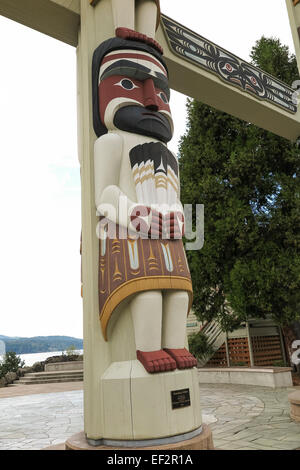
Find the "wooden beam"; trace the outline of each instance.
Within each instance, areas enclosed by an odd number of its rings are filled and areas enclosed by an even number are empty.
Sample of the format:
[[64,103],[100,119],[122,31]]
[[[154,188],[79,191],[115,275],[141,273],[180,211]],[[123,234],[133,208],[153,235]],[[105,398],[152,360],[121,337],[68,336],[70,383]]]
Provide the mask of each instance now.
[[82,269],[83,291],[84,359],[84,417],[85,423],[84,430],[89,439],[97,440],[102,438],[102,419],[103,414],[101,398],[100,381],[102,375],[110,363],[109,343],[105,342],[101,330],[99,319],[98,278],[99,242],[96,229],[98,220],[95,208],[94,167],[94,144],[96,137],[93,129],[92,66],[92,58],[95,48],[103,41],[113,36],[114,30],[110,0],[103,0],[93,9],[87,0],[81,0],[81,22],[79,34],[79,42],[77,50],[78,77],[77,81],[78,87],[78,128],[79,158],[81,165],[82,225]]
[[80,14],[80,0],[50,0],[54,3],[58,4],[58,5],[67,9],[74,12],[75,13]]
[[[290,140],[296,140],[300,135],[300,109],[297,109],[291,98],[293,91],[290,87],[274,79],[274,88],[272,84],[269,89],[265,89],[263,93],[255,95],[247,83],[238,84],[238,78],[242,82],[248,80],[249,77],[234,76],[235,82],[226,81],[226,75],[220,73],[221,66],[225,66],[228,57],[228,68],[236,65],[244,70],[254,72],[253,79],[262,84],[262,88],[267,88],[274,78],[258,69],[254,68],[237,57],[175,22],[167,17],[163,16],[161,24],[157,32],[156,38],[164,49],[164,55],[170,74],[170,87],[184,94],[213,107],[263,128]],[[210,64],[209,51],[213,51],[211,57],[227,57],[223,65],[220,60]],[[185,32],[192,38],[185,37]],[[201,49],[201,44],[205,45]],[[196,60],[192,59],[196,56]]]
[[78,30],[80,22],[80,4],[79,0],[0,0],[0,15],[4,16],[19,23],[64,42],[72,46],[77,46],[78,42]]
[[[216,71],[205,68],[201,63],[202,57],[198,63],[175,51],[166,32],[165,19],[164,15],[156,38],[164,48],[166,61],[170,72],[170,87],[176,90],[220,110],[228,113],[291,140],[296,140],[300,134],[300,108],[297,112],[275,104],[271,100],[280,100],[281,91],[275,94],[267,90],[263,99],[253,94],[246,89],[238,88],[231,83],[221,80]],[[4,16],[50,36],[76,47],[78,43],[78,30],[80,22],[80,0],[0,0],[0,14]],[[290,17],[297,55],[297,59],[300,60],[300,42],[297,28],[300,27],[300,5],[294,7],[293,0],[286,0]],[[103,1],[91,0],[85,0],[84,5],[92,10],[97,10]],[[181,44],[183,50],[191,46],[190,41],[185,38],[180,38],[184,40]],[[236,57],[220,48],[218,50],[223,52],[234,61]],[[189,33],[189,29],[177,23],[179,29]],[[285,98],[289,87],[282,83]],[[206,39],[207,47],[218,47]],[[271,77],[259,71],[264,80]],[[196,38],[203,40],[200,35],[190,32]],[[249,66],[245,62],[239,61],[242,66]],[[91,9],[91,3],[96,7]],[[188,50],[193,55],[193,49]]]
[[286,5],[288,13],[293,40],[295,48],[296,55],[298,67],[299,73],[300,71],[300,4],[299,2],[300,0],[296,2],[292,0],[286,0]]

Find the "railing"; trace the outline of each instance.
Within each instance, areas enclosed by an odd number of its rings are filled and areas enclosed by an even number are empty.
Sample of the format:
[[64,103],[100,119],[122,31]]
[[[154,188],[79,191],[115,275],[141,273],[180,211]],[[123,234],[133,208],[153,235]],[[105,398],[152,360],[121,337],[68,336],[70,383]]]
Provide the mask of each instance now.
[[222,331],[221,327],[220,326],[217,322],[213,321],[205,323],[201,329],[201,332],[205,334],[207,338],[208,342],[208,344],[212,347],[213,351],[211,355],[207,356],[205,360],[199,361],[199,365],[202,366],[206,364],[211,358],[214,354],[224,343],[226,339],[226,333]]

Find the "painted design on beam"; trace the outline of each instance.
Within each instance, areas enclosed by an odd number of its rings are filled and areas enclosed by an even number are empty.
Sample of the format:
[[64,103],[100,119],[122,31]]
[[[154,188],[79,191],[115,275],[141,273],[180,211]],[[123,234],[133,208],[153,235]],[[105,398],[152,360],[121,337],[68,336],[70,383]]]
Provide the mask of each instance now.
[[269,102],[284,109],[289,112],[293,113],[297,113],[297,106],[293,103],[292,98],[295,91],[287,85],[268,74],[250,64],[243,61],[237,57],[178,23],[166,16],[162,14],[162,24],[169,46],[174,53],[182,58],[216,75],[228,84],[237,87],[245,92],[250,94],[261,100]]

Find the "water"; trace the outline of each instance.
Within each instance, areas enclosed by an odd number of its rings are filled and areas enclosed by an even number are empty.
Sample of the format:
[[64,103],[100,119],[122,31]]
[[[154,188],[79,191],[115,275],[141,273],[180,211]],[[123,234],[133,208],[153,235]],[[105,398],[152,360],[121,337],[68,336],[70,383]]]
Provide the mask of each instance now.
[[0,359],[5,353],[5,345],[4,341],[0,340]]
[[[53,351],[51,352],[47,352],[28,354],[24,354],[18,355],[22,358],[21,359],[25,361],[25,365],[28,366],[32,366],[34,363],[43,361],[47,359],[49,357],[62,355],[63,351]],[[83,354],[83,350],[77,350],[74,352],[81,354]]]

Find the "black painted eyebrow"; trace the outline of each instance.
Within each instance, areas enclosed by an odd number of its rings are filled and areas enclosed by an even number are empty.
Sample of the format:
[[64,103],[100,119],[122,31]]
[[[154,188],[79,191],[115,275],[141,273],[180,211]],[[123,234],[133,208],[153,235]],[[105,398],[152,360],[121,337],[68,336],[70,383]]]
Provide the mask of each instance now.
[[149,78],[153,80],[157,88],[162,89],[165,93],[168,99],[170,99],[170,90],[168,84],[168,80],[166,76],[162,73],[158,72],[154,72],[155,76],[151,74],[151,69],[144,66],[135,62],[128,60],[119,60],[114,63],[105,70],[101,76],[99,80],[103,80],[114,75],[121,75],[139,80],[144,81]]
[[135,70],[142,71],[146,73],[150,74],[151,71],[152,70],[142,65],[132,61],[128,60],[118,60],[108,67],[103,73],[100,78],[102,80],[111,76],[115,74],[115,72],[120,70],[127,69],[132,71],[131,73]]
[[157,72],[155,70],[154,74],[155,73],[157,77],[164,81],[168,84],[168,79],[163,73]]

